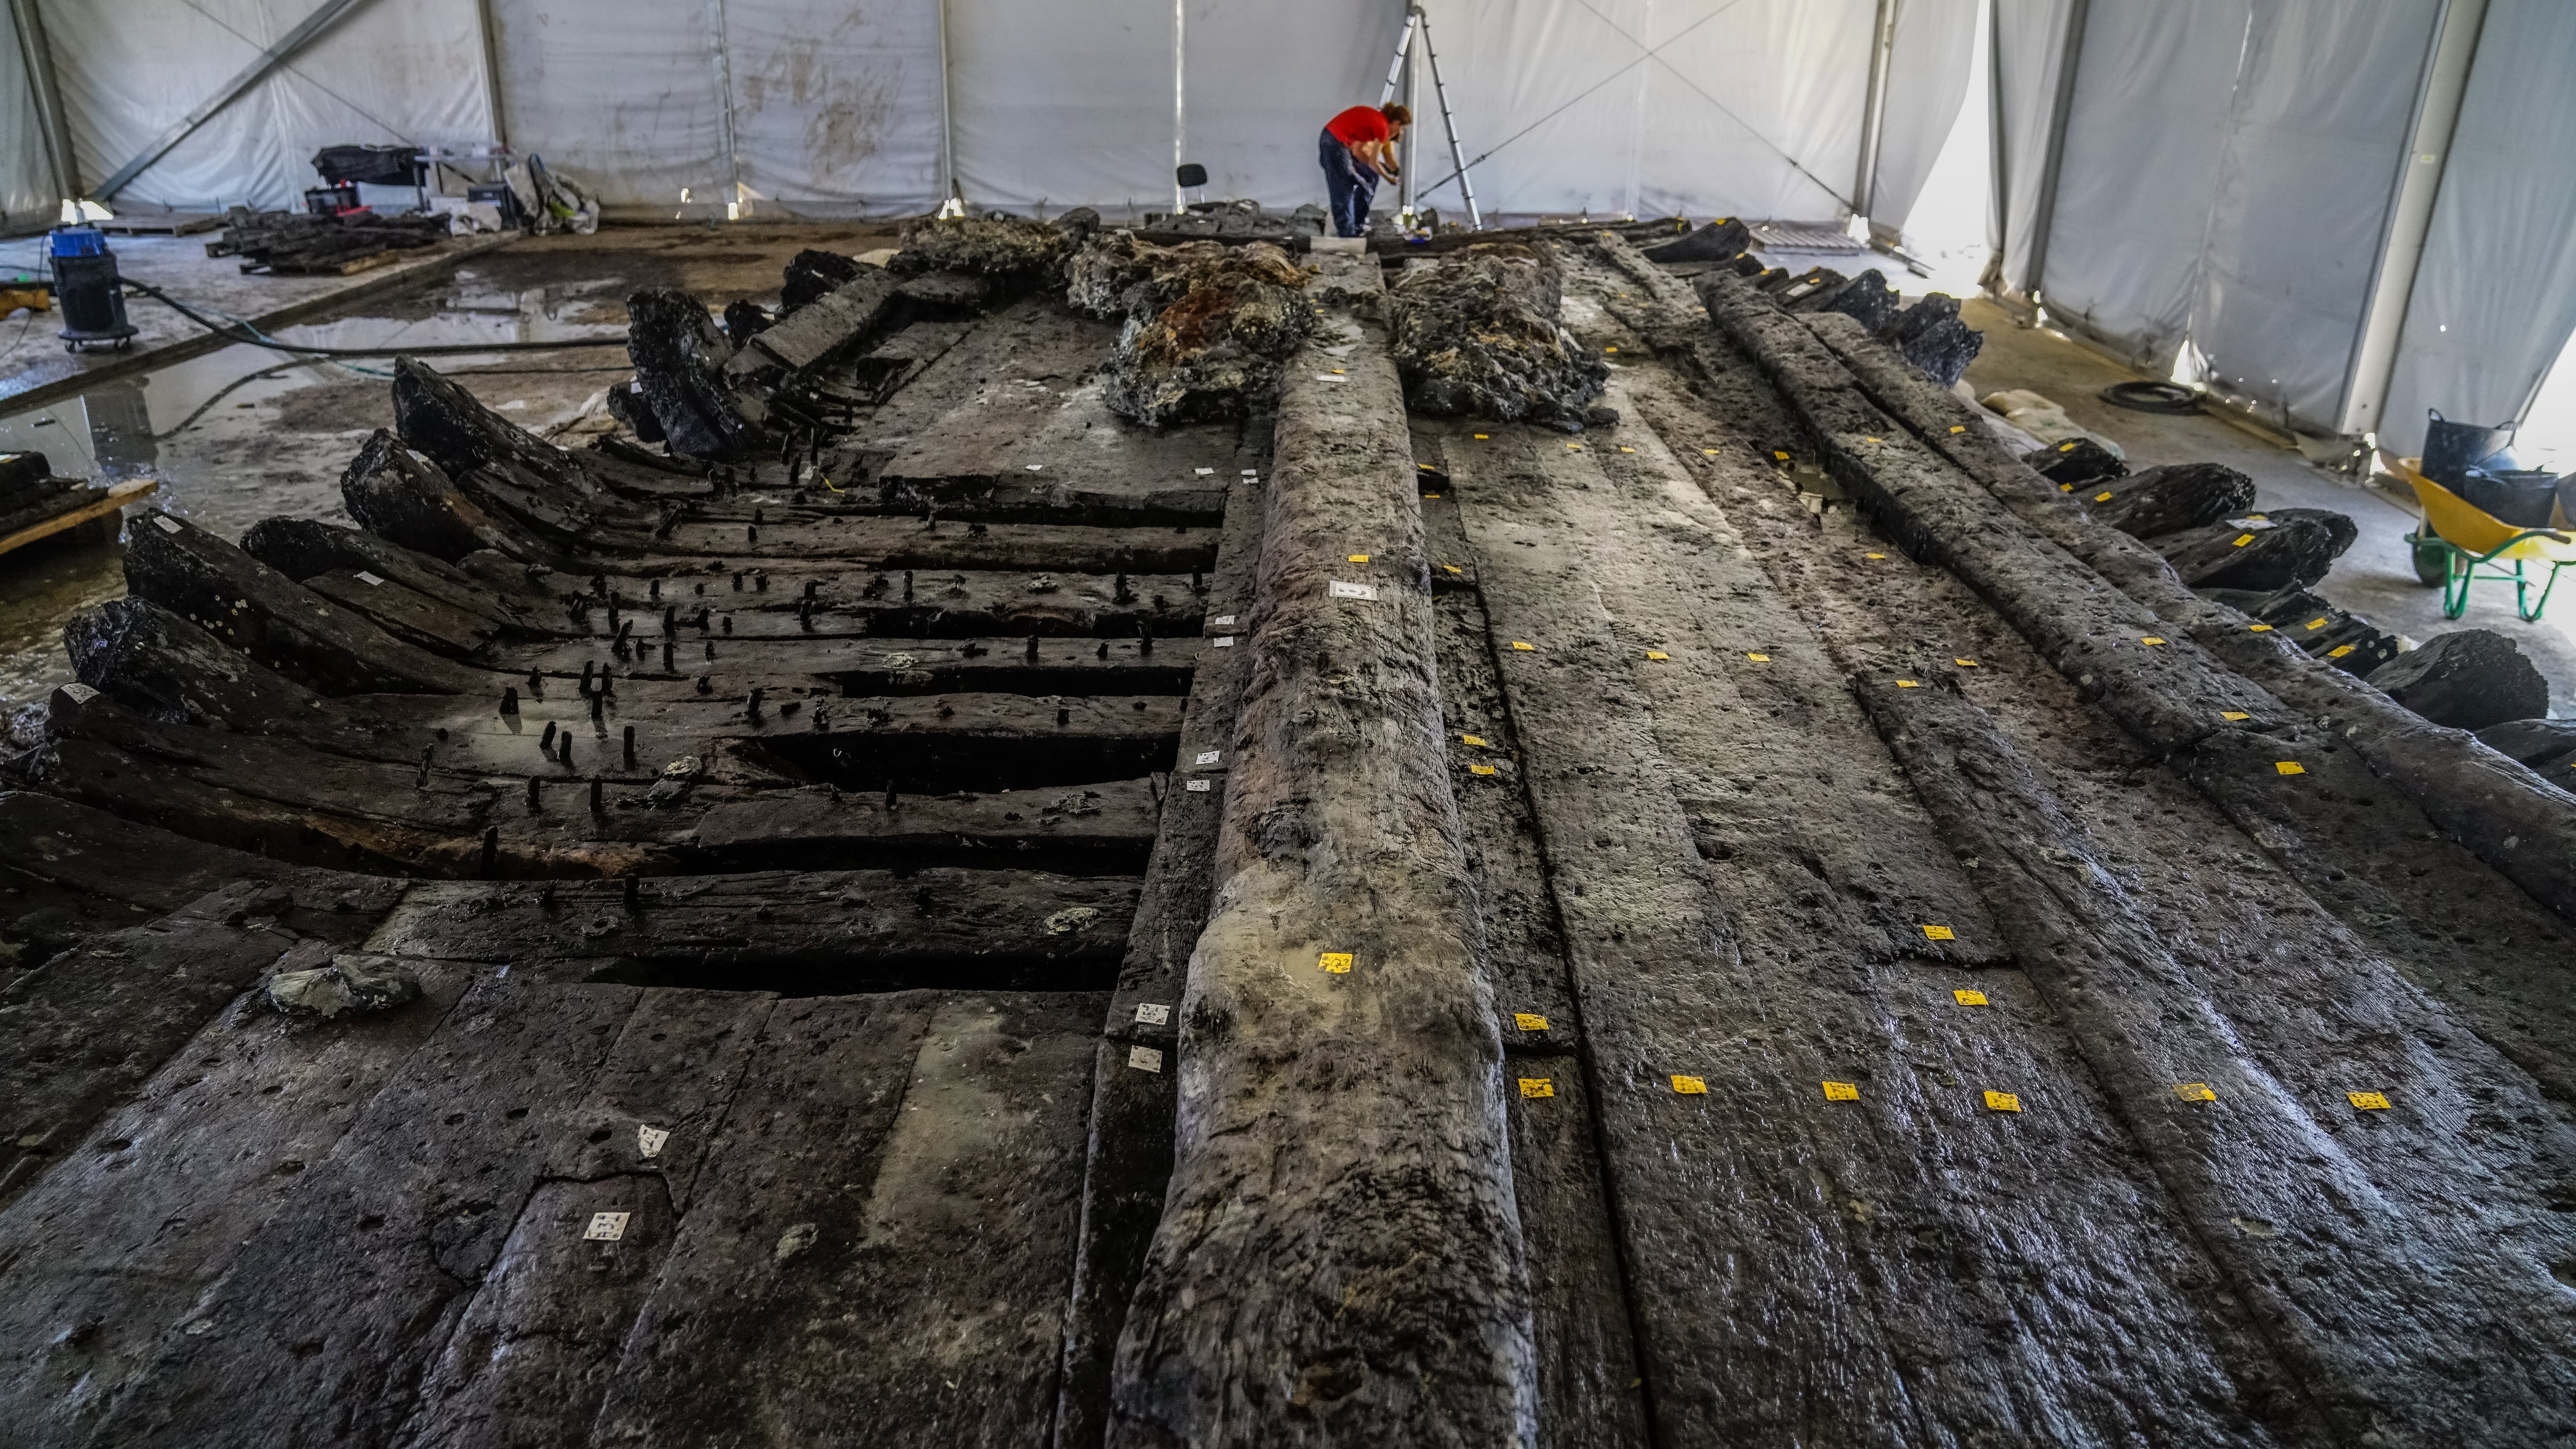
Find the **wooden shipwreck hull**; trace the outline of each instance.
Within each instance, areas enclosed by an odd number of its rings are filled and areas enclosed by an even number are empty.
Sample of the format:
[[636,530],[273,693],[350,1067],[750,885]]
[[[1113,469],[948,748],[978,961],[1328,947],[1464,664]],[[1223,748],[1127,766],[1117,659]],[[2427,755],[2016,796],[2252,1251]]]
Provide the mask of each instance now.
[[[2153,550],[2075,511],[1889,346],[1840,315],[1795,315],[1729,272],[1688,285],[1612,234],[1553,242],[1620,423],[1576,434],[1408,413],[1369,258],[1332,259],[1314,326],[1248,420],[1143,432],[1100,401],[1116,328],[969,277],[804,266],[788,313],[733,338],[682,297],[638,298],[633,440],[562,450],[413,361],[342,484],[357,529],[275,518],[233,543],[158,512],[129,524],[129,592],[66,632],[75,669],[0,804],[0,1296],[0,1439],[33,1445],[2348,1445],[2555,1444],[2576,1436],[2576,990],[2576,799],[2187,591]],[[404,982],[401,1004],[319,1018],[275,1005],[284,972]],[[1869,517],[1799,499],[1812,465]]]

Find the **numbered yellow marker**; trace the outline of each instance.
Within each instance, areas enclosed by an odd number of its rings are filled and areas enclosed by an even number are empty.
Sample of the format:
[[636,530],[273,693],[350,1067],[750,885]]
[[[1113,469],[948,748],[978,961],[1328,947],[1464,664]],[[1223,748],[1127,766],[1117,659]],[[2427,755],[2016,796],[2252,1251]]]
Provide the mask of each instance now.
[[1865,559],[1874,560],[1885,560],[1886,554],[1879,552],[1869,552],[1864,555]]
[[1767,653],[1748,652],[1745,657],[1752,662],[1770,662],[1771,658]]
[[1362,553],[1349,555],[1346,560],[1351,563],[1362,564],[1370,562],[1371,555]]
[[2018,1113],[2023,1110],[2016,1094],[1987,1090],[1983,1094],[1985,1105],[1993,1111]]
[[1444,569],[1448,572],[1454,575],[1462,575],[1463,571],[1459,566],[1449,565],[1443,565]]
[[2280,761],[2275,763],[2277,773],[2284,776],[2297,775],[2305,773],[2303,764],[2293,761]]
[[1786,462],[1790,460],[1790,456],[1786,451],[1774,451],[1773,455],[1776,461]]
[[2163,645],[2167,642],[2164,638],[2157,636],[2142,636],[2140,642],[2145,646],[2151,647]]
[[1520,1095],[1525,1099],[1550,1098],[1554,1095],[1552,1079],[1537,1079],[1523,1078],[1518,1081]]
[[2107,490],[2096,495],[2093,501],[2100,502],[2105,502],[2110,500],[2114,496],[2113,492]]
[[1954,664],[1963,667],[1971,668],[1980,667],[1977,660],[1964,657],[1954,657]]
[[1544,1031],[1549,1029],[1549,1019],[1543,1015],[1531,1013],[1515,1013],[1514,1020],[1516,1028],[1523,1031]]
[[1535,646],[1529,643],[1515,640],[1511,642],[1511,648],[1516,651],[1527,652],[1535,652]]
[[1631,446],[1621,445],[1617,451],[1632,454],[1637,450]]
[[1859,1099],[1859,1090],[1856,1084],[1826,1080],[1822,1082],[1823,1093],[1827,1100],[1836,1101],[1853,1101]]
[[1426,500],[1440,500],[1444,495],[1437,493],[1427,493],[1420,496]]
[[2074,450],[2077,444],[2071,441],[2060,446],[2059,451],[2066,452]]
[[2328,620],[2325,616],[2320,617],[2310,621],[2303,626],[2305,630],[2313,632],[2326,626]]
[[1707,1092],[1704,1080],[1696,1076],[1674,1075],[1669,1078],[1675,1094],[1690,1095],[1703,1095]]
[[2263,623],[2257,623],[2249,626],[2249,632],[2273,632],[2274,626]]
[[2071,484],[2059,484],[2060,491],[2070,493],[2074,490],[2075,485]]
[[1965,426],[1961,425],[1954,425],[1948,430],[1952,435],[1963,433],[1967,430]]
[[1920,928],[1927,939],[1935,941],[1948,941],[1956,939],[1952,928],[1946,925],[1932,924],[1923,924]]
[[1319,959],[1319,966],[1324,972],[1335,974],[1348,974],[1352,969],[1354,958],[1352,953],[1344,952],[1321,952]]
[[1716,456],[1720,450],[1712,448],[1704,448],[1700,450],[1705,456]]
[[1965,1006],[1986,1006],[1990,1004],[1985,994],[1980,991],[1969,989],[1955,989],[1953,993],[1956,1003]]
[[2239,548],[2246,546],[2255,540],[2255,534],[2247,533],[2239,536],[2232,541],[2232,546]]
[[1657,650],[1646,650],[1645,657],[1651,661],[1667,661],[1671,658],[1667,652]]
[[[1620,350],[1616,345],[1604,346],[1603,352],[1608,353],[1615,353]],[[1619,294],[1624,297],[1626,294]]]
[[1486,747],[1488,743],[1483,737],[1471,734],[1462,734],[1461,739],[1463,744],[1476,747]]
[[1568,451],[1582,451],[1582,445],[1578,443],[1568,443],[1564,445]]
[[2366,1092],[2347,1092],[2347,1099],[2354,1108],[2361,1110],[2390,1110],[2390,1101],[2384,1093],[2373,1091]]
[[2354,651],[2357,646],[2350,644],[2345,644],[2330,650],[2328,657],[2338,659],[2350,654]]
[[1472,436],[1477,440],[1485,440],[1489,438],[1489,435],[1479,433]]
[[1895,681],[1897,687],[1909,689],[1919,687],[1919,682],[1911,679],[1900,679]]
[[2180,1099],[2192,1102],[2215,1101],[2216,1093],[2205,1083],[2193,1082],[2175,1084],[2173,1090]]
[[1864,442],[1874,444],[1881,442],[1882,440],[1876,437],[1864,437]]
[[2233,722],[2243,721],[2251,717],[2247,712],[2239,711],[2222,711],[2222,719]]
[[1482,776],[1491,776],[1497,774],[1497,767],[1483,764],[1472,764],[1468,766],[1471,775]]

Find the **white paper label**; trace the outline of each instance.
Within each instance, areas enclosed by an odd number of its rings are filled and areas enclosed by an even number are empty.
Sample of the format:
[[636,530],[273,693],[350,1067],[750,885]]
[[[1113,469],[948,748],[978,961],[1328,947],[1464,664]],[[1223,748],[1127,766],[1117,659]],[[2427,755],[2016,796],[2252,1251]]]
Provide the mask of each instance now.
[[1347,382],[1349,380],[1346,376],[1333,374],[1316,374],[1315,379],[1320,382],[1337,383]]
[[175,535],[181,531],[179,525],[171,518],[165,515],[155,515],[153,519],[154,524],[164,532],[168,534]]
[[1043,465],[1041,464],[1025,465],[1027,471],[1042,471]]
[[1190,792],[1199,793],[1209,792],[1211,788],[1210,781],[1202,780],[1190,780],[1185,783],[1185,789]]
[[613,1242],[621,1240],[631,1215],[626,1212],[602,1212],[593,1214],[583,1235],[584,1240],[593,1241]]
[[1246,469],[1241,471],[1241,476],[1249,478],[1257,478],[1259,474],[1257,469]]
[[1236,642],[1234,636],[1222,636],[1212,640],[1212,647],[1221,648],[1232,647]]
[[1338,581],[1331,581],[1328,593],[1332,597],[1375,601],[1378,597],[1377,590],[1371,585]]
[[656,1157],[671,1135],[668,1130],[639,1124],[638,1133],[639,1154],[647,1159]]
[[1214,618],[1211,622],[1219,626],[1229,626],[1235,623],[1236,619],[1235,615],[1230,614]]
[[1131,1047],[1128,1063],[1131,1068],[1156,1073],[1162,1070],[1163,1053],[1157,1049],[1140,1046]]
[[1206,476],[1214,474],[1216,470],[1211,467],[1198,467],[1194,471],[1197,476]]
[[371,586],[377,586],[382,584],[386,581],[370,572],[366,571],[360,571],[355,576],[358,580]]
[[1221,756],[1221,751],[1207,751],[1198,753],[1195,757],[1195,763],[1199,765],[1213,765],[1219,763]]
[[1169,1023],[1171,1010],[1169,1004],[1145,1003],[1137,1006],[1135,1019],[1138,1024],[1147,1025],[1165,1025]]

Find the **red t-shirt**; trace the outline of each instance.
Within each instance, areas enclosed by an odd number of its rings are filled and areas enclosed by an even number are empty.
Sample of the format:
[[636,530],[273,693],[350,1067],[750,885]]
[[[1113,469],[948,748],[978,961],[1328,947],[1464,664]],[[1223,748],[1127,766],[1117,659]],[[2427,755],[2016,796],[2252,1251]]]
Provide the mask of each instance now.
[[1391,131],[1385,116],[1376,107],[1354,106],[1336,115],[1324,129],[1347,147],[1354,147],[1364,142],[1383,142],[1391,139]]

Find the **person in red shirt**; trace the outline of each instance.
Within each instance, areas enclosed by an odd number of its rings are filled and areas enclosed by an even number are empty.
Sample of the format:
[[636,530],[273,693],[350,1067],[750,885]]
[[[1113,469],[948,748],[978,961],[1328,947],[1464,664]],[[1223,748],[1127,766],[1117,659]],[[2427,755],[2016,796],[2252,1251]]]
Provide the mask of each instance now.
[[1364,235],[1376,185],[1381,176],[1392,178],[1399,174],[1394,145],[1411,119],[1409,108],[1397,102],[1377,107],[1356,106],[1342,111],[1328,122],[1319,139],[1319,159],[1325,173],[1336,236],[1357,237]]

